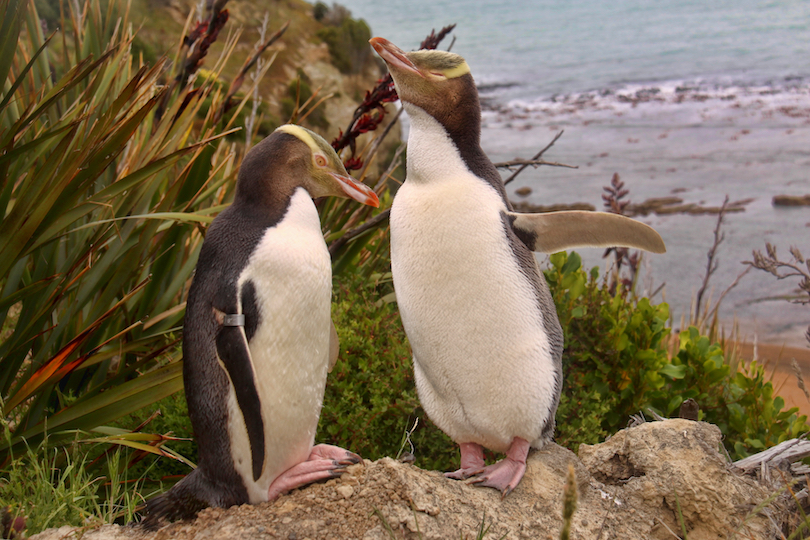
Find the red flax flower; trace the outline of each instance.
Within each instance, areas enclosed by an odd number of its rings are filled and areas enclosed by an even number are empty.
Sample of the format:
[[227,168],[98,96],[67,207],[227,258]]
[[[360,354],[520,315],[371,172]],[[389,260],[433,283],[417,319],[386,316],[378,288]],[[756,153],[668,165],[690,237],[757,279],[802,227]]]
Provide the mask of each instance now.
[[[363,164],[362,160],[355,156],[356,150],[356,139],[360,134],[376,130],[383,120],[385,115],[384,104],[399,100],[391,75],[388,74],[378,80],[376,86],[371,90],[366,92],[363,102],[358,106],[346,131],[340,130],[338,137],[331,142],[334,149],[339,152],[348,146],[351,151],[350,156],[343,161],[347,170],[358,170],[362,168]],[[420,49],[435,49],[442,40],[455,28],[455,24],[444,27],[437,35],[433,29],[420,45]]]

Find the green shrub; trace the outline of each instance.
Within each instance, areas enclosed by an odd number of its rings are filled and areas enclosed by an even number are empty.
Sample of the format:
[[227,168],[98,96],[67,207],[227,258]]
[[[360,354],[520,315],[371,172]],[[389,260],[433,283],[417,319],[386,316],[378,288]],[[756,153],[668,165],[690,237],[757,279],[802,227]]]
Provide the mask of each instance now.
[[712,343],[693,326],[680,333],[678,353],[671,358],[667,351],[670,329],[665,325],[670,313],[665,303],[654,305],[647,298],[636,299],[621,289],[614,297],[593,268],[588,276],[582,269],[580,257],[574,252],[553,254],[545,274],[556,303],[565,338],[563,394],[557,416],[558,433],[557,442],[574,450],[581,443],[592,444],[626,426],[629,416],[651,407],[665,417],[677,416],[680,405],[688,398],[696,399],[701,408],[700,419],[718,425],[724,435],[724,444],[733,457],[739,458],[794,437],[808,429],[806,416],[800,416],[796,408],[785,410],[782,398],[774,397],[772,384],[766,381],[763,367],[753,363],[733,374],[720,344]]
[[314,4],[313,9],[313,18],[318,21],[322,21],[329,11],[328,5],[323,2],[319,1]]
[[335,26],[327,26],[317,32],[317,36],[327,44],[333,64],[343,73],[359,73],[370,55],[370,48],[368,42],[372,36],[368,24],[362,19],[353,19],[348,16]]
[[404,432],[413,426],[415,419],[419,418],[418,426],[411,437],[418,466],[428,469],[447,470],[457,465],[457,446],[427,419],[419,403],[414,384],[411,353],[395,304],[385,302],[382,297],[391,291],[390,284],[348,273],[337,280],[334,290],[333,318],[340,340],[340,356],[328,380],[317,440],[341,446],[372,460],[387,456],[396,457],[402,445]]
[[[78,526],[95,526],[116,521],[129,522],[134,517],[136,508],[150,493],[136,477],[129,474],[124,465],[121,450],[111,450],[104,460],[92,459],[102,453],[107,445],[80,443],[77,438],[69,445],[52,446],[47,436],[37,446],[27,447],[18,454],[10,454],[0,478],[0,507],[7,508],[10,517],[24,517],[26,537],[38,533],[47,528],[67,525]],[[12,437],[8,425],[0,416],[0,437],[7,441]]]

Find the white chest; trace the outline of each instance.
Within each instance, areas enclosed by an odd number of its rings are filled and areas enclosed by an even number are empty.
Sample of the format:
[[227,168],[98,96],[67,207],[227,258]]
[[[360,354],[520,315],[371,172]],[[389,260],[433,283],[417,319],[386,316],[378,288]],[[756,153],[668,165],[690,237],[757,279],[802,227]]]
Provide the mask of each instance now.
[[554,395],[554,368],[536,292],[511,250],[501,214],[507,208],[494,188],[468,171],[451,141],[436,121],[417,108],[408,108],[413,125],[409,140],[408,178],[396,195],[390,216],[392,269],[399,311],[414,354],[417,386],[422,403],[432,420],[457,442],[476,442],[503,452],[516,435],[533,442],[538,439]]
[[[266,450],[264,471],[258,482],[248,486],[252,502],[265,501],[268,485],[281,473],[293,465],[306,459],[313,443],[323,397],[327,371],[330,327],[331,273],[330,257],[322,235],[317,211],[307,192],[300,187],[294,195],[287,213],[278,225],[267,230],[239,279],[239,289],[248,279],[254,283],[261,321],[249,344],[257,390],[261,400]],[[242,424],[235,435],[232,451],[244,470],[237,466],[244,479],[252,479],[249,444]],[[238,410],[233,393],[230,402]]]

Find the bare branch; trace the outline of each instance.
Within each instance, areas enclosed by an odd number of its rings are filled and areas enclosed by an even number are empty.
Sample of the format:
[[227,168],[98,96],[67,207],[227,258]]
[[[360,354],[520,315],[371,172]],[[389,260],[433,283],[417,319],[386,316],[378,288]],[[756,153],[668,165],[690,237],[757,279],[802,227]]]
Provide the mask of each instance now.
[[[554,145],[557,140],[561,137],[565,130],[561,130],[547,145],[528,161],[535,161],[540,159],[544,153]],[[524,170],[530,165],[523,165],[508,178],[504,182],[504,186],[512,181]]]
[[531,166],[535,168],[542,165],[561,167],[576,169],[579,167],[571,165],[555,162],[551,162],[543,160],[532,160],[516,159],[510,161],[494,163],[495,168],[504,168],[511,171],[518,166]]
[[703,297],[708,287],[709,281],[711,277],[716,271],[719,263],[716,261],[717,251],[725,236],[721,231],[722,224],[729,200],[729,196],[726,196],[719,212],[716,226],[714,232],[714,242],[707,254],[707,261],[706,272],[703,279],[702,285],[696,296],[696,299],[693,322],[697,322],[700,318],[700,310]]
[[[758,250],[752,251],[753,261],[744,261],[743,263],[751,267],[768,272],[780,280],[792,277],[800,277],[798,287],[801,292],[801,296],[797,299],[791,301],[794,303],[803,304],[810,304],[810,260],[805,259],[797,247],[791,246],[789,250],[793,259],[788,262],[779,260],[777,253],[777,248],[769,243],[766,243],[766,255],[764,255]],[[801,266],[803,263],[808,269],[806,270]],[[807,340],[810,341],[810,335]]]
[[367,169],[373,158],[377,152],[381,144],[388,135],[403,113],[404,109],[400,108],[392,119],[379,136],[375,138],[369,151],[364,157],[364,162],[365,162],[360,174],[360,178],[364,177]]
[[390,208],[389,208],[365,222],[356,228],[346,232],[344,235],[332,242],[329,248],[330,254],[333,258],[336,254],[346,243],[369,230],[377,226],[387,219],[388,219],[390,212]]

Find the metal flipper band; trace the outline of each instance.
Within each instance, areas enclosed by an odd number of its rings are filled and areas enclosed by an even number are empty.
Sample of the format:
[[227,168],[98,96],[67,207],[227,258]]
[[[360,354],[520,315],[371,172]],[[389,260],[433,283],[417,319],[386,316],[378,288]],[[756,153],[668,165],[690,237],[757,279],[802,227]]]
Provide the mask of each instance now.
[[245,326],[245,314],[224,314],[222,325],[232,327]]

